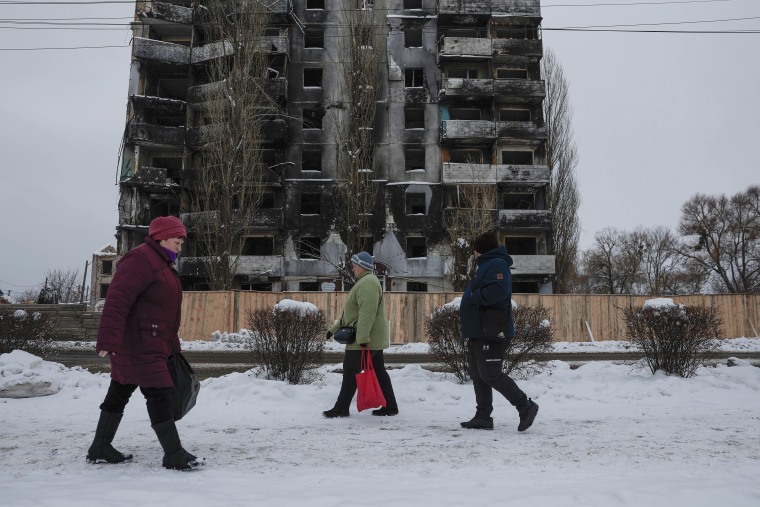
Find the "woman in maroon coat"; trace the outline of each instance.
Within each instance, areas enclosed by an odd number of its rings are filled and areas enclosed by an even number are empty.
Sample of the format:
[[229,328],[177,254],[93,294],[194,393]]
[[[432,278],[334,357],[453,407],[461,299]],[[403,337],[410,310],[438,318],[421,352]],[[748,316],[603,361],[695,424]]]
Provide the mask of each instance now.
[[203,460],[185,451],[180,442],[171,409],[171,397],[174,387],[167,366],[168,355],[181,350],[178,335],[181,316],[182,291],[179,276],[173,268],[187,233],[181,221],[173,216],[155,218],[149,225],[149,233],[142,244],[126,253],[119,262],[107,295],[98,333],[96,349],[101,357],[109,356],[111,364],[111,383],[103,403],[94,441],[87,454],[87,461],[91,463],[118,463],[131,459],[133,455],[120,453],[111,445],[126,406],[133,392],[139,387],[145,399],[151,424],[164,450],[163,466],[170,469],[189,470],[201,464]]

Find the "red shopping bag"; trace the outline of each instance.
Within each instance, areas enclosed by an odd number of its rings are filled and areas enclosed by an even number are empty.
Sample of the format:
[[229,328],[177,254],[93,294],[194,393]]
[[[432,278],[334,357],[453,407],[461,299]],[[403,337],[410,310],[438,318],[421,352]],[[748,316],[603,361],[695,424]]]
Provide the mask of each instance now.
[[373,365],[369,348],[363,348],[361,360],[361,372],[356,374],[357,390],[357,410],[360,412],[364,410],[382,407],[386,407],[386,401],[383,395],[378,382]]

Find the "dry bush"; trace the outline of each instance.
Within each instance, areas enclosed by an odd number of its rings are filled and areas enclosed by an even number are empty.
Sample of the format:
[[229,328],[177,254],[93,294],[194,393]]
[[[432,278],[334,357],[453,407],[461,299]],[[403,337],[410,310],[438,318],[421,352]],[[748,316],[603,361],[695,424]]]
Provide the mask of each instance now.
[[55,319],[40,312],[29,313],[23,310],[0,309],[0,353],[6,353],[16,350],[22,350],[34,355],[44,358],[50,353],[56,327]]
[[324,337],[326,330],[326,319],[322,310],[301,312],[295,309],[258,309],[247,311],[248,326],[252,332],[248,345],[253,357],[253,363],[261,365],[269,379],[284,380],[291,384],[308,383],[316,378],[312,370],[323,363]]
[[549,310],[540,303],[538,306],[513,308],[513,316],[515,324],[515,336],[507,349],[504,366],[504,370],[508,375],[520,378],[528,378],[540,372],[542,367],[538,360],[540,356],[552,351],[553,331],[549,323]]
[[629,338],[642,352],[644,361],[652,373],[659,370],[686,378],[693,376],[696,370],[718,346],[718,332],[721,322],[717,309],[698,306],[673,305],[661,307],[630,307],[622,310]]
[[[524,378],[534,375],[541,370],[541,363],[538,362],[539,356],[552,350],[553,331],[548,324],[548,309],[540,304],[536,307],[513,308],[513,316],[515,320],[515,335],[506,351],[504,363],[504,370],[507,374]],[[426,336],[430,349],[430,353],[436,361],[446,366],[461,383],[469,381],[469,365],[467,343],[461,337],[458,307],[447,306],[435,310],[426,323]]]
[[426,323],[426,337],[432,357],[438,362],[446,366],[461,383],[469,381],[467,343],[461,338],[459,314],[459,307],[446,306],[434,310]]

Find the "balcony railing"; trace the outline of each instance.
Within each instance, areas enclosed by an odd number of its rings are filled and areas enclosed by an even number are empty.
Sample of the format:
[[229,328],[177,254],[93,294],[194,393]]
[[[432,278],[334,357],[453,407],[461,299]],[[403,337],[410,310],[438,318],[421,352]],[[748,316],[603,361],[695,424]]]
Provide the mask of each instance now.
[[495,122],[495,137],[500,138],[508,138],[526,140],[548,140],[548,128],[544,125],[538,125],[534,122],[522,121],[505,121],[503,122]]
[[453,15],[466,14],[489,14],[493,13],[513,15],[518,17],[531,16],[540,16],[540,0],[439,0],[438,7],[438,14],[445,14]]
[[520,121],[495,122],[484,120],[442,120],[441,125],[441,140],[469,139],[474,138],[492,140],[499,138],[507,138],[531,141],[548,140],[548,129],[544,126],[539,126],[534,122]]
[[183,127],[174,127],[140,123],[131,123],[127,125],[127,139],[132,142],[150,144],[161,146],[173,147],[182,145],[184,141],[184,131]]
[[542,57],[542,41],[535,39],[506,39],[494,38],[492,41],[492,55],[514,55]]
[[[220,95],[222,88],[221,83],[216,82],[190,87],[188,91],[188,103],[198,106],[203,103],[211,100]],[[264,83],[264,89],[269,97],[278,97],[287,98],[287,78],[282,77],[271,79],[267,79]]]
[[513,228],[549,230],[552,224],[552,215],[550,210],[510,210],[500,209],[498,213],[499,228]]
[[479,184],[512,183],[535,188],[545,187],[549,182],[550,172],[546,165],[506,165],[462,163],[444,163],[442,174],[443,183],[448,185],[465,184]]
[[477,38],[455,37],[444,37],[441,45],[439,49],[439,56],[445,56],[449,55],[456,56],[466,55],[471,56],[478,56],[491,57],[493,50],[490,38]]
[[555,255],[512,255],[513,262],[512,269],[512,275],[548,275],[555,274]]

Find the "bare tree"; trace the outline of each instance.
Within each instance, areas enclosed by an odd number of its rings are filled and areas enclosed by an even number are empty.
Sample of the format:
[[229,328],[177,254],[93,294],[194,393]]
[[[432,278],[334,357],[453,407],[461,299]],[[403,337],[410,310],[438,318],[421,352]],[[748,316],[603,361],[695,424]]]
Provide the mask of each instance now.
[[595,244],[584,258],[584,267],[588,276],[589,292],[601,294],[634,294],[640,278],[640,267],[642,263],[644,247],[639,231],[631,234],[612,228],[606,228],[595,235]]
[[57,303],[76,303],[80,302],[81,294],[81,278],[78,269],[49,269],[46,273],[46,281],[45,285],[38,296],[38,301],[44,292],[46,302]]
[[347,248],[344,265],[348,265],[349,256],[364,248],[362,237],[370,233],[373,209],[377,200],[378,186],[375,180],[376,166],[374,155],[375,142],[374,127],[379,89],[382,40],[378,38],[379,28],[374,9],[360,9],[354,5],[344,8],[338,30],[337,66],[335,94],[326,108],[331,115],[337,152],[335,207],[337,227]]
[[479,178],[472,165],[473,170],[470,180],[476,183],[465,185],[458,185],[455,189],[451,205],[447,208],[446,229],[450,261],[448,277],[454,291],[463,291],[470,279],[473,272],[471,240],[486,230],[491,230],[494,226],[494,214],[497,207],[498,194],[496,185],[478,182]]
[[206,26],[207,41],[217,57],[208,66],[210,85],[205,86],[204,121],[207,125],[202,128],[203,145],[198,155],[198,179],[191,193],[192,209],[197,212],[193,220],[194,239],[197,243],[197,254],[204,258],[208,283],[212,290],[227,290],[232,288],[240,251],[243,234],[249,231],[262,201],[264,184],[267,178],[268,168],[264,165],[262,146],[266,122],[279,113],[279,108],[266,91],[271,43],[263,36],[271,15],[264,2],[254,0],[244,2],[211,0],[205,4],[208,18]]
[[760,187],[751,187],[745,192],[741,192],[730,198],[722,195],[716,197],[698,194],[693,197],[682,206],[682,215],[679,225],[679,231],[684,237],[679,250],[681,254],[709,271],[713,278],[713,289],[720,292],[739,293],[760,293],[760,202]]
[[546,143],[546,158],[550,173],[550,179],[548,199],[553,221],[553,241],[556,272],[554,282],[554,293],[571,293],[574,282],[578,257],[578,246],[580,234],[580,223],[578,213],[581,200],[575,173],[578,157],[572,129],[572,120],[573,112],[570,104],[568,85],[561,65],[553,51],[546,48],[541,63],[541,71],[546,87],[546,96],[543,102],[543,110],[549,138]]

